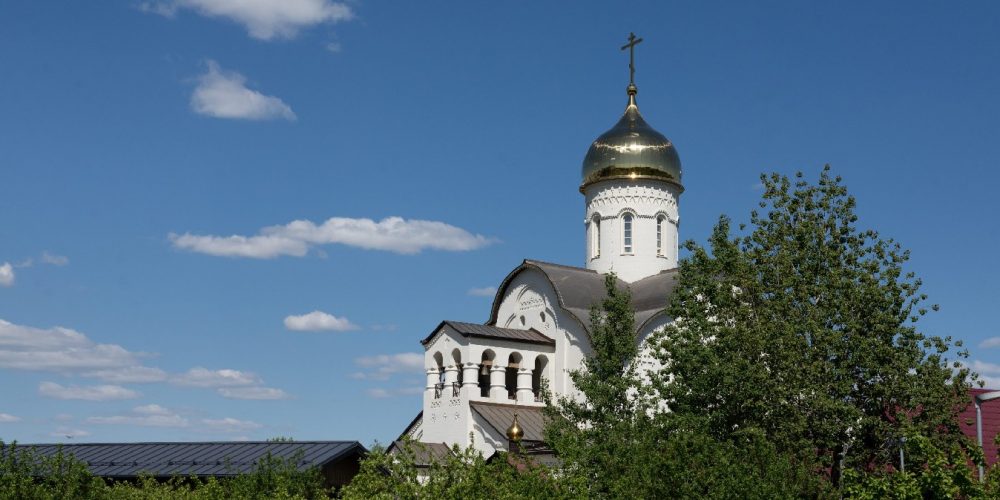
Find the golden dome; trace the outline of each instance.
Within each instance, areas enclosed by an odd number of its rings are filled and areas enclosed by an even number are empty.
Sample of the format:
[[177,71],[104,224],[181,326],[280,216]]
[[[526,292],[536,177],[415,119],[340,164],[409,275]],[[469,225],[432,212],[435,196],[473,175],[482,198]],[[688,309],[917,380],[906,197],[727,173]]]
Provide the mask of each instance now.
[[635,97],[637,90],[631,83],[628,88],[629,102],[622,117],[615,126],[597,138],[590,147],[583,162],[581,192],[590,184],[606,179],[660,179],[674,184],[681,188],[681,164],[677,153],[671,141],[648,125],[639,113]]

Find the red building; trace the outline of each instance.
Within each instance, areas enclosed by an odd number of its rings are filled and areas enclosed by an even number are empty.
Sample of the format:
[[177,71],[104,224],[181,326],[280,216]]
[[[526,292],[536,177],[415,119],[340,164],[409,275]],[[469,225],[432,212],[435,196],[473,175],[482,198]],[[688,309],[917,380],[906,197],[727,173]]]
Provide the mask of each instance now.
[[[987,464],[996,464],[998,459],[998,448],[994,440],[1000,432],[1000,399],[982,403],[983,441]],[[959,420],[963,433],[975,441],[977,437],[976,414],[974,402],[970,400],[968,407],[960,414]],[[990,389],[971,389],[970,394],[973,398],[980,394],[994,391]]]

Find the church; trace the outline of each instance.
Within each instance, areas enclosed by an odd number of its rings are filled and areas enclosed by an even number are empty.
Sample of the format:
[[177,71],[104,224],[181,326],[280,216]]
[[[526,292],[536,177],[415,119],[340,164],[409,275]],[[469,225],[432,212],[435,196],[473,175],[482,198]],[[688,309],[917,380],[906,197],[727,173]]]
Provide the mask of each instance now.
[[[647,337],[670,322],[663,309],[676,282],[679,247],[679,198],[683,191],[681,162],[672,142],[644,121],[637,104],[638,91],[634,81],[634,46],[642,40],[632,35],[626,47],[630,52],[630,77],[624,114],[611,129],[597,137],[584,157],[579,188],[584,200],[582,242],[585,249],[584,267],[528,260],[513,269],[499,285],[485,325],[444,320],[423,339],[426,378],[422,410],[402,434],[433,454],[445,453],[453,445],[474,447],[486,456],[509,448],[508,429],[519,428],[523,448],[542,446],[542,385],[555,396],[574,396],[576,392],[568,373],[581,367],[583,359],[591,353],[589,309],[605,297],[604,274],[614,271],[621,287],[630,289],[640,351]],[[646,354],[643,363],[654,362]]]

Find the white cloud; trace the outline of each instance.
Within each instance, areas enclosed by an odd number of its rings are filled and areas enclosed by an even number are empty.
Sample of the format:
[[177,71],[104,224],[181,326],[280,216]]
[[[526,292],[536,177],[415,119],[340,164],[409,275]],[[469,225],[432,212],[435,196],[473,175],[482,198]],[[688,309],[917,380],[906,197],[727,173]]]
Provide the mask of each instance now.
[[342,50],[342,45],[338,42],[330,42],[325,46],[328,51],[334,53],[340,53]]
[[216,61],[207,61],[208,72],[198,77],[198,83],[191,97],[191,107],[196,113],[217,118],[258,120],[280,119],[295,120],[296,116],[292,109],[279,98],[266,95],[246,87],[246,78],[241,74],[221,69]]
[[172,412],[165,408],[157,404],[150,404],[146,405],[143,405],[133,408],[133,412],[138,414],[145,415],[170,415]]
[[977,360],[973,360],[971,367],[972,370],[980,375],[980,379],[985,383],[985,387],[989,389],[1000,389],[1000,365],[994,363],[984,362]]
[[158,14],[168,17],[174,17],[179,9],[190,9],[205,17],[224,18],[244,26],[251,37],[263,40],[294,37],[300,30],[324,23],[334,23],[353,19],[353,13],[349,6],[343,3],[326,0],[153,0],[143,2],[138,6],[141,10]]
[[0,319],[0,368],[65,372],[121,369],[139,367],[138,354],[131,352],[116,344],[96,344],[83,334],[68,328],[58,327],[43,329],[13,324]]
[[979,344],[979,348],[991,348],[1000,347],[1000,337],[992,337],[986,339]]
[[282,256],[303,257],[314,245],[339,244],[370,250],[380,250],[403,254],[414,254],[426,249],[453,251],[466,251],[478,249],[494,243],[494,239],[471,233],[461,228],[437,221],[417,220],[407,220],[400,217],[388,217],[377,222],[371,219],[333,217],[319,225],[307,220],[297,220],[282,226],[271,226],[261,229],[257,235],[251,236],[234,235],[229,236],[195,235],[188,233],[181,235],[171,233],[169,237],[175,248],[218,256],[267,259]]
[[190,423],[188,419],[168,409],[156,404],[150,404],[133,408],[129,413],[124,415],[98,416],[87,418],[86,422],[90,424],[111,425],[130,425],[148,427],[167,427],[180,428],[187,427]]
[[218,419],[204,419],[193,421],[174,411],[156,404],[147,404],[149,405],[138,406],[123,414],[106,416],[96,416],[86,419],[86,423],[104,425],[127,425],[147,427],[190,428],[196,431],[213,432],[242,432],[259,428],[263,426],[255,422],[236,419],[229,417]]
[[186,386],[212,388],[245,386],[258,385],[262,381],[253,373],[229,369],[211,370],[200,367],[189,369],[186,373],[173,377],[172,382],[178,385]]
[[261,428],[261,424],[255,422],[235,419],[230,417],[219,419],[204,419],[200,421],[202,425],[209,430],[220,432],[241,432]]
[[284,320],[284,325],[288,330],[299,331],[348,331],[360,329],[359,327],[351,322],[345,317],[339,317],[317,310],[306,314],[297,316],[293,315],[287,316]]
[[8,262],[4,262],[0,267],[0,286],[9,287],[14,285],[15,279],[15,274],[12,265]]
[[473,288],[468,290],[468,295],[473,296],[489,297],[493,297],[496,293],[497,289],[491,286],[492,287]]
[[61,426],[51,433],[50,432],[50,437],[61,438],[66,438],[70,439],[89,436],[91,433],[87,431],[78,429],[74,429],[62,426]]
[[166,381],[168,377],[166,372],[158,368],[142,366],[128,366],[128,367],[100,370],[82,373],[83,376],[88,377],[97,378],[103,381],[114,383],[149,383]]
[[992,363],[979,361],[980,360],[973,360],[972,365],[972,370],[982,374],[1000,375],[1000,365]]
[[223,387],[216,390],[220,395],[229,399],[258,400],[272,400],[287,399],[290,397],[285,391],[276,388],[262,387]]
[[51,254],[45,250],[40,258],[41,262],[52,265],[59,266],[63,266],[68,265],[69,261],[68,257],[59,255]]
[[11,423],[20,422],[21,418],[10,414],[4,413],[0,413],[0,423]]
[[356,358],[354,363],[366,369],[360,372],[351,373],[350,378],[362,379],[385,380],[397,373],[422,373],[424,369],[424,355],[417,353],[400,353],[398,354],[369,356]]
[[984,383],[984,388],[992,390],[1000,390],[1000,375],[994,375],[980,374],[979,380]]
[[76,385],[65,386],[52,382],[42,382],[39,386],[39,395],[56,399],[69,400],[106,401],[110,400],[133,399],[141,396],[138,392],[121,386],[115,385],[76,386]]
[[236,235],[226,236],[205,236],[186,233],[182,235],[172,233],[168,236],[175,248],[216,256],[267,259],[285,255],[300,257],[305,256],[309,248],[305,242],[272,236],[256,236],[248,237]]

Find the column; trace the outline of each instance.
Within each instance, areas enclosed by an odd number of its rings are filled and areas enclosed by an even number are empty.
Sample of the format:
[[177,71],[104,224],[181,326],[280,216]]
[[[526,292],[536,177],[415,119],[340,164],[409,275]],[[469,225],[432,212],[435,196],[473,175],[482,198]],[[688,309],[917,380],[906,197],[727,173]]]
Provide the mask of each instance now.
[[458,380],[459,367],[455,365],[450,365],[445,367],[444,388],[442,392],[442,397],[450,398],[453,397],[454,389],[454,385]]
[[507,391],[505,385],[506,367],[494,364],[490,371],[490,398],[494,400],[503,402],[507,400]]
[[480,390],[478,384],[479,372],[479,368],[478,364],[469,362],[464,364],[463,371],[463,381],[462,392],[465,397],[470,397],[479,396],[479,392]]
[[532,370],[525,368],[520,368],[517,373],[516,380],[516,399],[519,403],[528,402],[534,402],[534,395],[532,389]]
[[434,399],[435,386],[438,382],[439,378],[439,373],[436,368],[426,369],[426,375],[427,379],[426,383],[425,394],[429,395],[429,399]]

